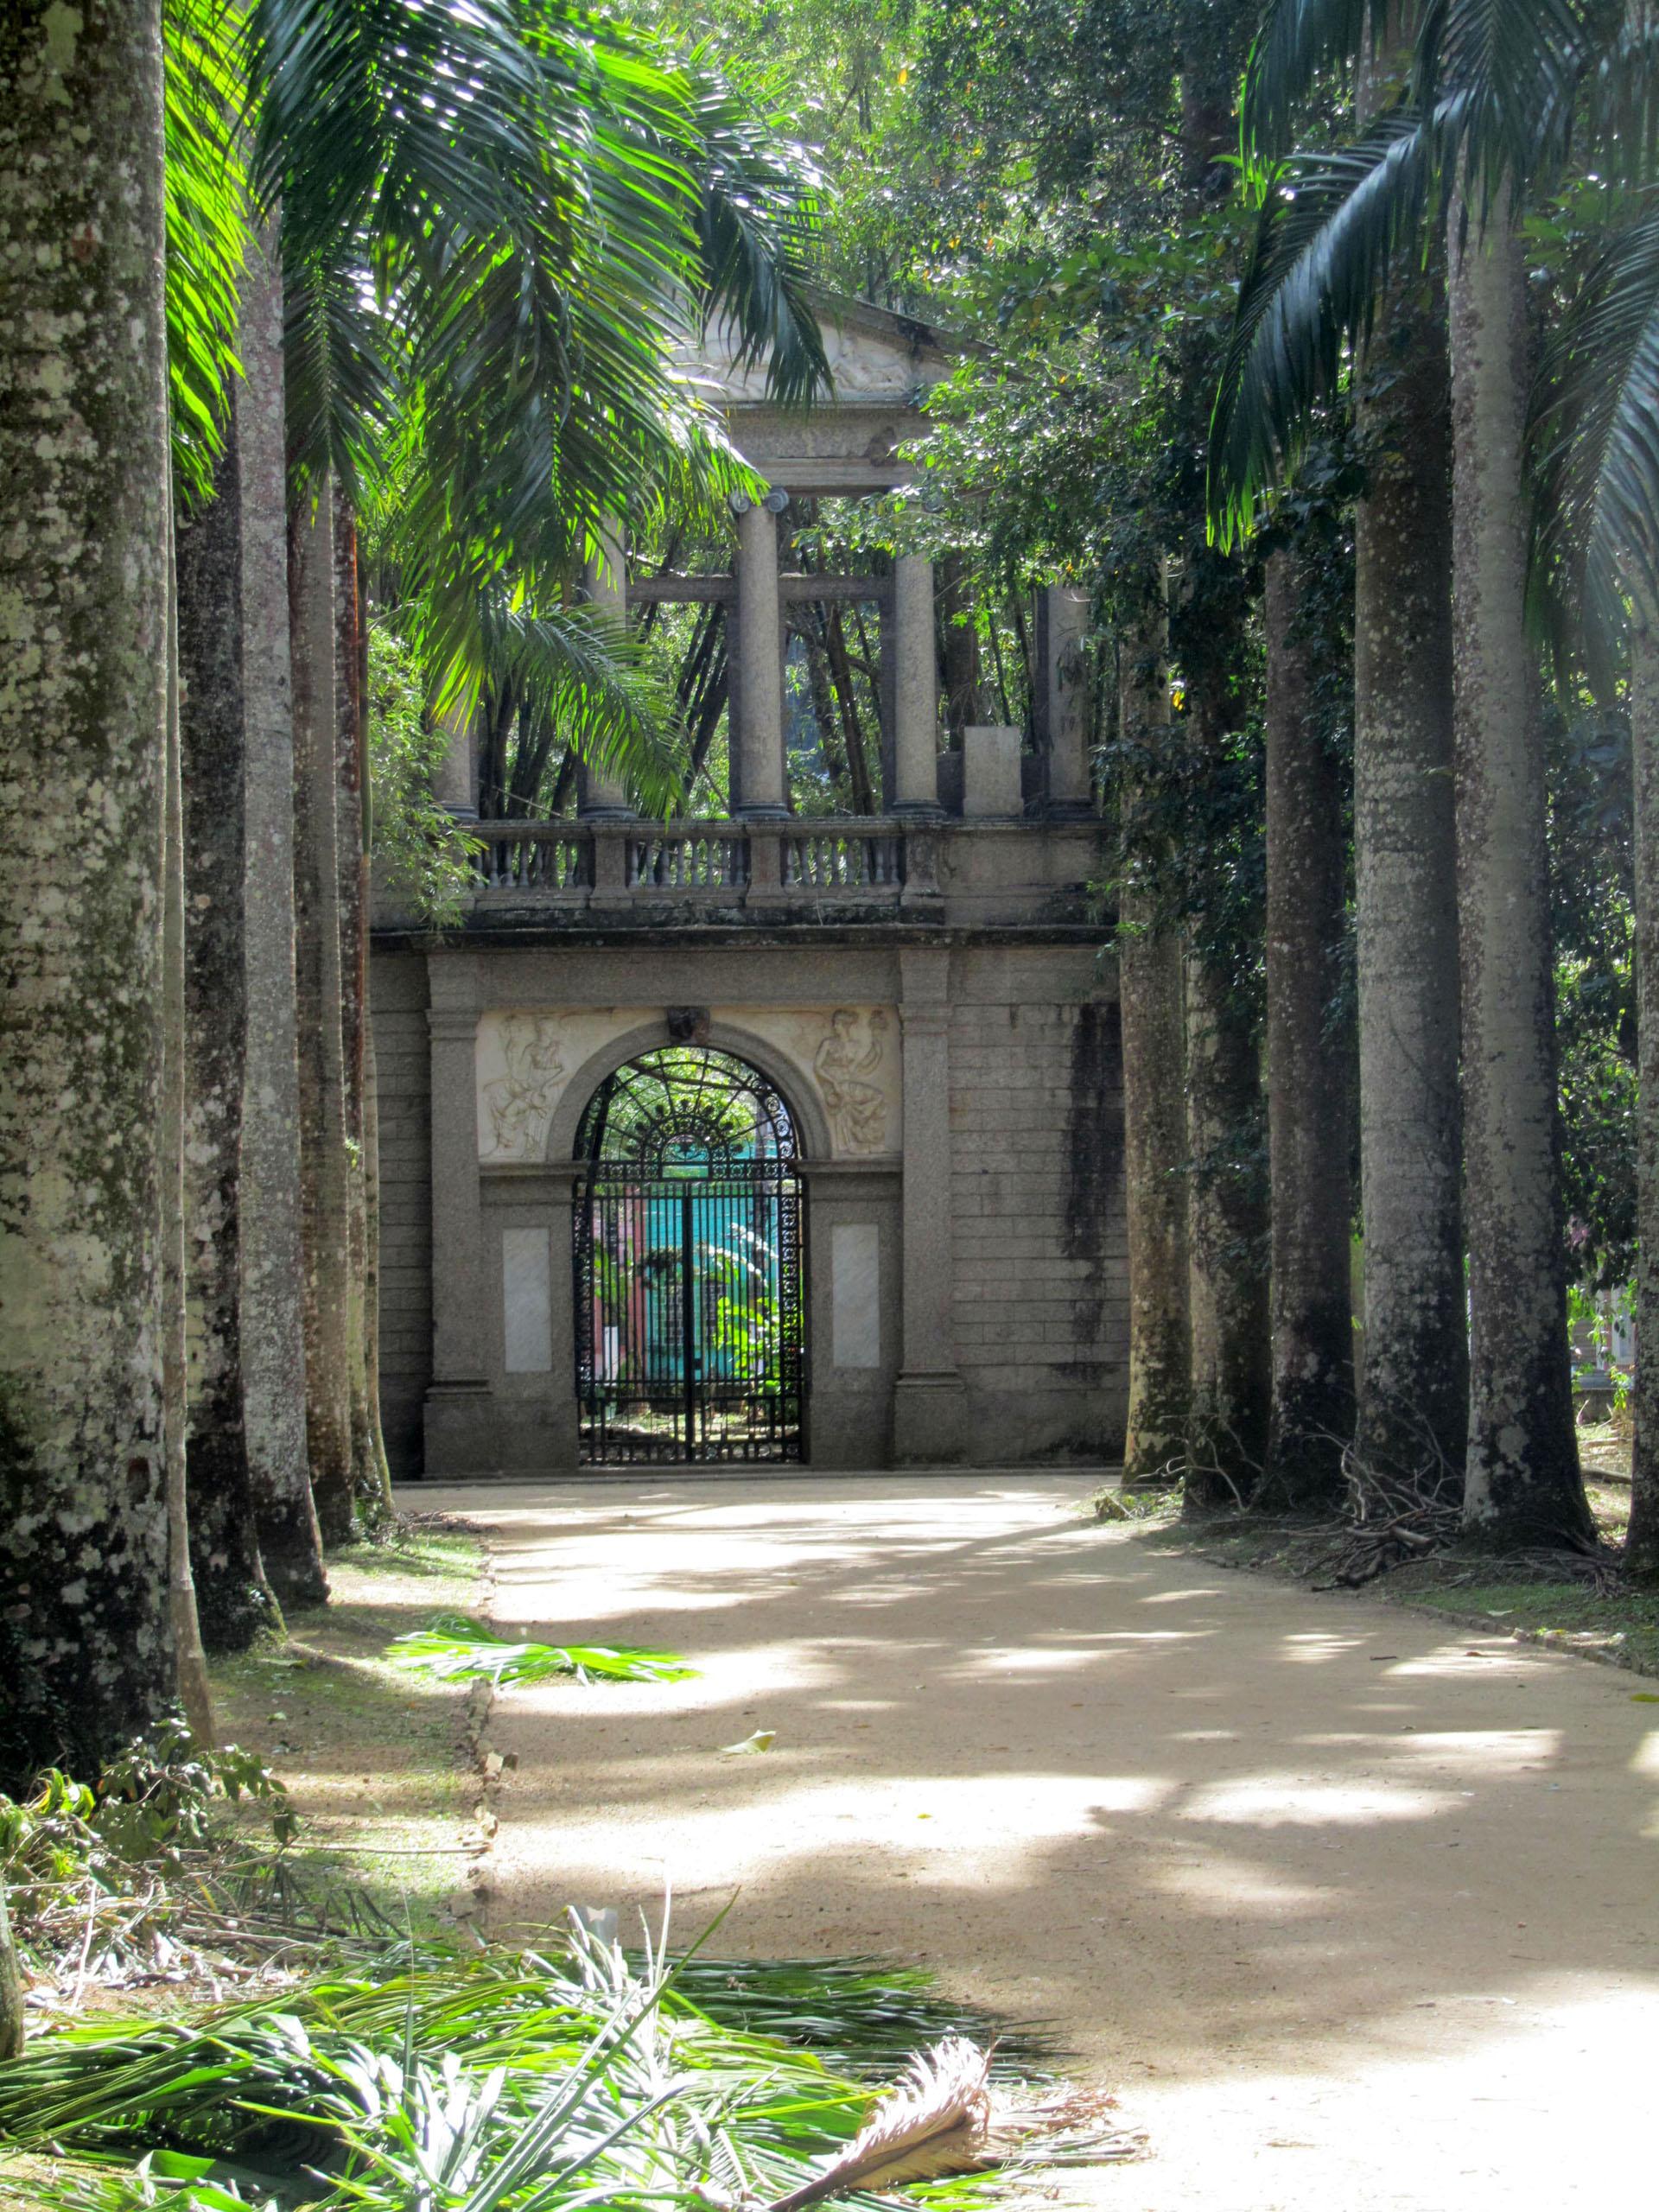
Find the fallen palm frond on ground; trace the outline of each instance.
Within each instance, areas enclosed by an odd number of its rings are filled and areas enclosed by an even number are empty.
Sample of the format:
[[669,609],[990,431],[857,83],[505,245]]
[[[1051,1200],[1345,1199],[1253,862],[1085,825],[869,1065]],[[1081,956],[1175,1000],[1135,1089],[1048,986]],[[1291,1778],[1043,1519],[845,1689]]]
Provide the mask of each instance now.
[[[940,2138],[922,2165],[934,2176],[1136,2154],[1140,2141],[1114,2126],[1104,2099],[1048,2106],[990,2091],[984,2057],[969,2044],[944,2045],[889,2104],[871,2113],[871,2088],[798,2046],[719,2023],[653,1958],[644,1975],[578,1927],[568,1952],[422,1960],[405,1973],[317,1980],[270,2003],[219,2009],[187,2021],[94,2024],[45,2036],[0,2074],[0,2132],[30,2150],[55,2145],[68,2161],[36,2196],[49,2212],[127,2212],[177,2188],[176,2202],[212,2212],[246,2204],[312,2205],[333,2212],[556,2212],[605,2200],[696,2208],[804,2203],[831,2195],[868,2207],[874,2185],[894,2186],[901,2173],[869,2156],[872,2138],[886,2133],[891,2151],[905,2125]],[[929,2131],[922,2107],[938,2087],[973,2080],[974,2128],[959,2132],[963,2110]],[[932,2183],[925,2200],[938,2212],[972,2212],[992,2183],[966,2178]],[[840,1989],[849,2040],[857,2043],[860,1968]],[[747,1969],[728,1961],[719,1970],[734,1994]]]
[[676,1681],[694,1677],[697,1671],[675,1653],[645,1649],[584,1645],[555,1645],[506,1638],[483,1624],[457,1614],[438,1615],[427,1628],[394,1638],[385,1655],[396,1666],[444,1681],[486,1680],[498,1685],[517,1681],[538,1681],[563,1675],[588,1680]]
[[[1061,2056],[1040,2024],[1009,2024],[938,1995],[931,1974],[875,1955],[823,1959],[721,1960],[700,1950],[679,1962],[667,2002],[693,2007],[721,2025],[775,2038],[816,2053],[834,2070],[858,2079],[891,2078],[916,2050],[965,2029],[988,2040],[993,2082],[1039,2082],[1051,2080]],[[648,1971],[648,1958],[630,1953],[635,1972]]]

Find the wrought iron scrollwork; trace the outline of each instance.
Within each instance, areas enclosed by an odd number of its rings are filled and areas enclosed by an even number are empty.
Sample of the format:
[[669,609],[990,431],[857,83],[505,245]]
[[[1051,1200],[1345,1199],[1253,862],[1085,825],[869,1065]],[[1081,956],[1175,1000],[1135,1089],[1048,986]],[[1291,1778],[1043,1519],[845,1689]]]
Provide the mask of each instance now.
[[805,1207],[792,1122],[783,1099],[760,1072],[734,1057],[703,1047],[673,1046],[646,1055],[606,1080],[582,1117],[577,1150],[587,1164],[574,1220],[577,1376],[583,1457],[594,1464],[797,1460],[804,1455],[806,1362],[804,1283]]

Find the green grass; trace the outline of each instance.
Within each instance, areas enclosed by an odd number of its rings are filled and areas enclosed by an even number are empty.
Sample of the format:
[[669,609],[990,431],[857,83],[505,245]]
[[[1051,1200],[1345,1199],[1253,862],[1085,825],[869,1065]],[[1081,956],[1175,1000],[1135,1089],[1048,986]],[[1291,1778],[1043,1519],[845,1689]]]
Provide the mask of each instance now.
[[1553,1581],[1535,1582],[1486,1581],[1466,1564],[1430,1581],[1421,1567],[1402,1569],[1384,1593],[1431,1611],[1444,1613],[1495,1632],[1521,1635],[1552,1646],[1613,1662],[1643,1675],[1659,1675],[1659,1594],[1629,1592],[1600,1596],[1584,1584]]
[[[1616,1589],[1601,1592],[1587,1580],[1549,1576],[1548,1569],[1529,1560],[1523,1573],[1455,1548],[1398,1567],[1363,1586],[1384,1600],[1430,1611],[1496,1634],[1505,1633],[1618,1665],[1642,1675],[1659,1675],[1659,1593]],[[1348,1530],[1336,1522],[1310,1525],[1229,1516],[1198,1523],[1182,1522],[1175,1500],[1162,1517],[1136,1529],[1134,1540],[1163,1551],[1196,1555],[1215,1565],[1267,1573],[1317,1587],[1327,1576]],[[1629,1510],[1629,1489],[1588,1469],[1586,1489],[1602,1536],[1611,1545],[1622,1540]]]
[[482,1545],[467,1532],[404,1521],[377,1539],[330,1554],[331,1603],[290,1617],[289,1635],[213,1668],[216,1708],[223,1732],[262,1755],[285,1781],[303,1824],[296,1854],[302,1877],[326,1893],[345,1874],[392,1924],[431,1931],[445,1924],[442,1906],[465,1878],[472,1814],[480,1794],[467,1736],[467,1685],[423,1680],[401,1672],[385,1657],[390,1643],[429,1619],[435,1607],[476,1605],[483,1562]]

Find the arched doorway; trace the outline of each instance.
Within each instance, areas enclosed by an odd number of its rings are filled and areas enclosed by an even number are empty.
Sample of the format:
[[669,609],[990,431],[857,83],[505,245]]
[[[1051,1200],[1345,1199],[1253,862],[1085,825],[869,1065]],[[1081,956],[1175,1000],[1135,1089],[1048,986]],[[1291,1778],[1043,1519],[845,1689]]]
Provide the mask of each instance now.
[[805,1411],[804,1186],[799,1172],[795,1120],[766,1076],[734,1055],[700,1045],[670,1045],[645,1052],[604,1077],[582,1114],[575,1151],[582,1166],[573,1211],[579,1448],[587,1465],[793,1461],[804,1457]]

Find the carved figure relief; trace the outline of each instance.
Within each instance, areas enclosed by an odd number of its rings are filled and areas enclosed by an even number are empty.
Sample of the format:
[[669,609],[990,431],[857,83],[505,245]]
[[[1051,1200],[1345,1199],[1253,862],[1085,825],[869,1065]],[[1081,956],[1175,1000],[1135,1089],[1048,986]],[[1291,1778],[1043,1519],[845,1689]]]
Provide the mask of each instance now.
[[865,1015],[852,1008],[839,1008],[830,1014],[829,1028],[815,1055],[814,1065],[836,1147],[842,1152],[858,1154],[879,1153],[886,1147],[888,1106],[884,1091],[868,1079],[879,1067],[886,1048],[887,1016],[879,1008]]
[[556,1021],[550,1017],[514,1013],[502,1022],[502,1046],[506,1071],[483,1084],[483,1097],[492,1135],[494,1156],[531,1161],[540,1157],[555,1103],[554,1093],[565,1074]]

